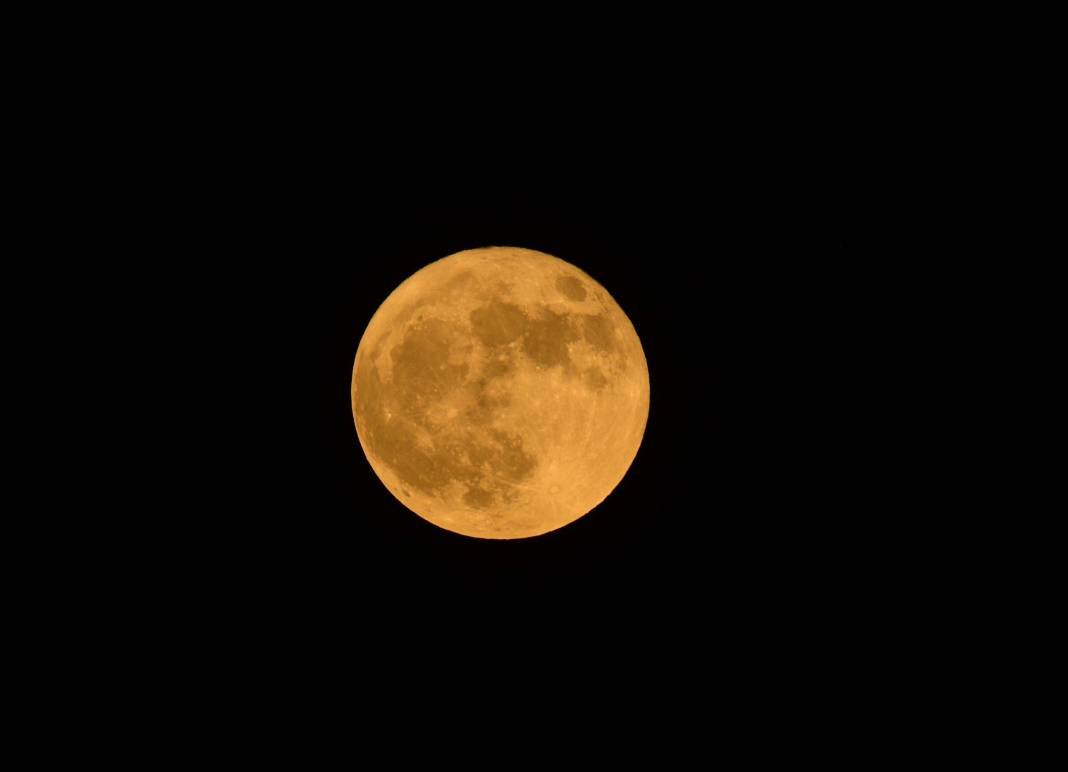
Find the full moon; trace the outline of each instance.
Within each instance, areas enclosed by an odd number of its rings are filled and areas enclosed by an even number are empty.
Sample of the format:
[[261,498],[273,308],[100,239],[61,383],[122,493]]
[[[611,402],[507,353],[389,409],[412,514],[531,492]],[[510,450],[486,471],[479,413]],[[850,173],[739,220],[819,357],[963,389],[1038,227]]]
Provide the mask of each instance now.
[[572,523],[602,502],[622,480],[639,450],[648,417],[650,390],[646,358],[633,324],[603,286],[572,264],[542,252],[512,247],[490,247],[459,252],[427,265],[399,285],[375,312],[358,345],[351,385],[351,403],[359,442],[376,476],[403,505],[436,526],[467,536],[489,539],[518,539],[542,534]]

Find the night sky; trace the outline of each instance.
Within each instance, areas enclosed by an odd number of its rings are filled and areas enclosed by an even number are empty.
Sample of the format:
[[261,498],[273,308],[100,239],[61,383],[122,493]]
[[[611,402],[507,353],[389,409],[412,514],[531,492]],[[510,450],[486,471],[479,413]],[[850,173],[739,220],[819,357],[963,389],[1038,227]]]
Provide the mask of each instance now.
[[[515,135],[490,130],[492,115],[482,116],[478,136],[439,135],[418,124],[367,130],[352,142],[341,132],[304,127],[297,138],[274,137],[246,157],[229,222],[226,272],[236,298],[232,370],[242,426],[225,450],[231,465],[224,509],[238,524],[223,614],[247,661],[313,668],[326,661],[358,673],[445,669],[486,673],[540,663],[654,674],[723,666],[732,678],[785,678],[814,653],[832,651],[856,631],[853,614],[863,600],[855,571],[866,559],[851,513],[831,508],[827,491],[841,484],[827,454],[823,408],[811,395],[834,393],[808,321],[823,314],[823,276],[847,274],[855,251],[856,190],[832,136],[798,129],[786,133],[771,116],[742,113],[726,120],[681,121],[656,133],[591,131],[548,120]],[[642,342],[650,371],[651,407],[643,444],[625,479],[602,505],[571,525],[538,538],[508,542],[476,540],[441,530],[407,510],[380,483],[363,455],[354,429],[349,394],[352,365],[361,335],[377,307],[400,282],[428,263],[460,250],[491,245],[519,246],[546,252],[579,266],[607,289],[631,319]]]

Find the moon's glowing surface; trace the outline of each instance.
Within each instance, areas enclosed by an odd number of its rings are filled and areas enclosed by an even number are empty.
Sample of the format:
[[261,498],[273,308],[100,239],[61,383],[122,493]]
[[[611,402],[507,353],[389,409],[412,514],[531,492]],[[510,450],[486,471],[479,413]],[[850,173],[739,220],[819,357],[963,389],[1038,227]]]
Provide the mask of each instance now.
[[631,322],[605,289],[575,266],[547,254],[520,248],[495,247],[462,251],[428,265],[403,282],[376,311],[359,343],[350,394],[358,437],[369,463],[390,492],[410,510],[444,529],[474,537],[500,539],[529,537],[557,529],[583,516],[605,499],[622,479],[636,455],[645,430],[650,394],[646,358]]

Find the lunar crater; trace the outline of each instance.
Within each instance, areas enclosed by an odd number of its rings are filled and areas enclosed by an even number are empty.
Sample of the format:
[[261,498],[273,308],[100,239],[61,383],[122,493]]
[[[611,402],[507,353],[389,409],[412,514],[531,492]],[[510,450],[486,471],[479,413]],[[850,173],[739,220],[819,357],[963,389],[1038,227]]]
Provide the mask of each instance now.
[[586,299],[587,293],[585,288],[582,282],[573,276],[567,275],[561,275],[556,278],[555,288],[572,301],[582,301]]

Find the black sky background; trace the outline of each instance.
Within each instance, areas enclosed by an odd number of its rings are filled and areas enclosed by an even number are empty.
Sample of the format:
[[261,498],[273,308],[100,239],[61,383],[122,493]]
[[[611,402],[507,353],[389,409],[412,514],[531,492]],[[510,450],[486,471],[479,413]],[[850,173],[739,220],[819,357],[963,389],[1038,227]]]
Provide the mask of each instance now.
[[[230,139],[240,152],[212,181],[213,214],[225,224],[224,260],[213,268],[231,324],[219,346],[229,379],[233,431],[219,433],[226,481],[219,498],[238,537],[222,551],[229,576],[217,605],[242,662],[300,671],[330,665],[359,675],[441,668],[484,674],[545,663],[649,675],[703,671],[713,678],[768,680],[811,677],[815,662],[843,656],[871,632],[864,612],[875,589],[865,567],[882,558],[871,531],[841,504],[842,478],[825,410],[849,388],[830,374],[816,330],[831,296],[844,290],[860,253],[865,202],[856,181],[861,158],[843,142],[849,118],[803,103],[677,117],[663,123],[575,122],[467,113],[469,125],[431,112],[423,122],[284,122],[266,137],[240,133]],[[399,283],[429,262],[461,250],[490,245],[520,246],[550,253],[577,265],[605,286],[636,325],[650,367],[651,407],[644,442],[626,478],[601,506],[565,529],[531,539],[506,542],[474,540],[438,529],[402,507],[375,477],[357,441],[349,399],[351,368],[362,332],[378,306]]]

